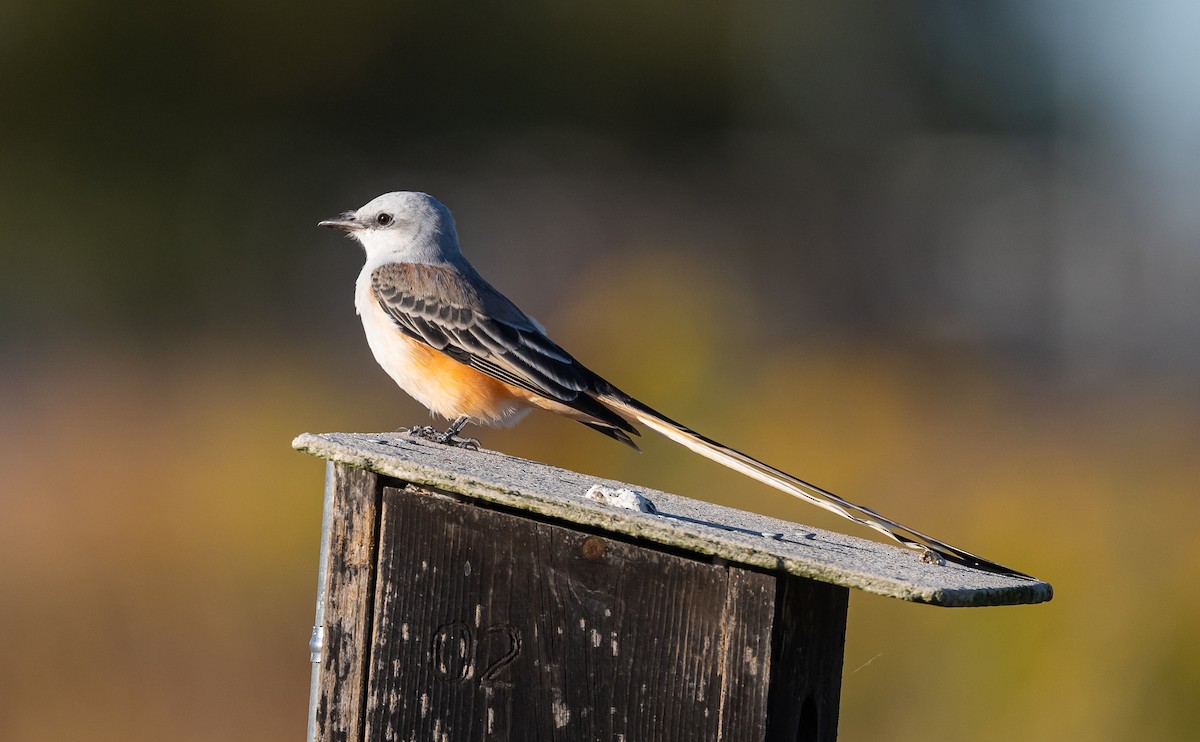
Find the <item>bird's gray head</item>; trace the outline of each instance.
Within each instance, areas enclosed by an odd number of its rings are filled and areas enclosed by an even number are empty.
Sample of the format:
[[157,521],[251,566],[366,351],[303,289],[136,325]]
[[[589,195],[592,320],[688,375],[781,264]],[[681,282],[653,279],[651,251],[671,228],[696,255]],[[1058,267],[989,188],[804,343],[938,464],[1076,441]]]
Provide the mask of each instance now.
[[322,221],[318,225],[343,231],[361,243],[366,252],[368,262],[380,262],[394,260],[402,262],[441,263],[460,255],[454,221],[448,209],[433,197],[421,192],[392,192],[379,196],[357,210],[344,213],[335,218]]

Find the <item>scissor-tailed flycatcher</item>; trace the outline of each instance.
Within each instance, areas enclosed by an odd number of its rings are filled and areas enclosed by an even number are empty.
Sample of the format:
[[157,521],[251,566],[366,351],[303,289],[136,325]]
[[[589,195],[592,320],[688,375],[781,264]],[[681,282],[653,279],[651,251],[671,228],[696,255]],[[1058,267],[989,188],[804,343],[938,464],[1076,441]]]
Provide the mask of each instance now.
[[375,359],[400,387],[436,414],[455,422],[437,439],[450,442],[468,421],[492,425],[512,425],[534,406],[571,418],[637,449],[630,436],[639,434],[634,422],[642,424],[708,458],[780,490],[874,530],[923,553],[925,560],[948,561],[1003,574],[1025,575],[922,534],[688,429],[631,397],[583,365],[547,337],[542,327],[483,279],[461,253],[453,219],[446,206],[424,193],[398,192],[381,195],[359,209],[319,223],[348,233],[364,247],[367,259],[356,283],[355,304]]

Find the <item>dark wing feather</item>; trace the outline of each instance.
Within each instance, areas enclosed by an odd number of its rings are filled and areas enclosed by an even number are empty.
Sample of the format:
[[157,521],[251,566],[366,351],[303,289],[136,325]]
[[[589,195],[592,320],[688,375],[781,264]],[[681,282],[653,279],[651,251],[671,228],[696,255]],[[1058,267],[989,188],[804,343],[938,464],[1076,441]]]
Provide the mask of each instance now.
[[629,422],[595,400],[591,394],[610,386],[543,334],[538,325],[467,266],[463,270],[423,264],[391,263],[372,272],[372,290],[378,303],[394,321],[400,332],[498,380],[579,410],[604,424],[590,426],[633,446],[627,435],[617,436],[603,425],[637,435],[638,431]]

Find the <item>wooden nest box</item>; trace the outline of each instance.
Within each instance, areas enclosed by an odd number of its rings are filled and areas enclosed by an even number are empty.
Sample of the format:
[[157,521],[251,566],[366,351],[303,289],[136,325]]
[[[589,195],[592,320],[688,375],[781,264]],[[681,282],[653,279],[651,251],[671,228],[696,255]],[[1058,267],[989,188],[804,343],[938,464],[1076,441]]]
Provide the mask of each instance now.
[[398,434],[304,434],[293,446],[327,460],[309,738],[323,742],[380,740],[450,742],[482,740],[760,741],[834,740],[836,736],[849,588],[940,606],[992,606],[1049,601],[1051,585],[959,567],[924,564],[914,552],[493,453],[447,447]]

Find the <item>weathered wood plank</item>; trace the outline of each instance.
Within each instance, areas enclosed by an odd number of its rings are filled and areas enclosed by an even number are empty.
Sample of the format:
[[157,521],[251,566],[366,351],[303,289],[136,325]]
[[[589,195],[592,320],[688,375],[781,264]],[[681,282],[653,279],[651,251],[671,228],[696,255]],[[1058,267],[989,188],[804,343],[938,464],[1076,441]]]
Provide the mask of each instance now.
[[444,498],[385,487],[380,532],[378,589],[365,735],[370,740],[739,740],[764,740],[778,576],[737,566],[719,565]]
[[774,628],[771,691],[767,712],[768,724],[767,739],[773,742],[832,742],[836,740],[849,592],[847,588],[784,574],[780,579],[776,622]]
[[635,488],[657,504],[658,513],[621,509],[587,499],[584,495],[593,484],[615,488],[630,486],[488,451],[473,452],[428,442],[399,433],[377,434],[302,434],[292,444],[297,448],[337,462],[361,466],[401,480],[447,489],[470,497],[619,534],[736,562],[910,601],[957,607],[1035,603],[1051,599],[1052,587],[1044,582],[994,574],[955,565],[938,566],[921,562],[917,553],[896,547],[643,488]]
[[718,649],[722,666],[721,679],[724,684],[720,691],[723,702],[718,726],[719,740],[761,740],[766,738],[770,671],[774,659],[772,646],[776,609],[775,601],[779,577],[729,564],[726,569],[728,579],[725,602],[719,621],[721,640]]
[[329,543],[324,546],[328,550],[329,568],[326,586],[325,624],[316,709],[316,739],[322,742],[357,742],[363,738],[363,720],[366,704],[366,684],[369,661],[378,517],[379,478],[374,472],[339,464],[334,471],[334,488],[331,503]]

